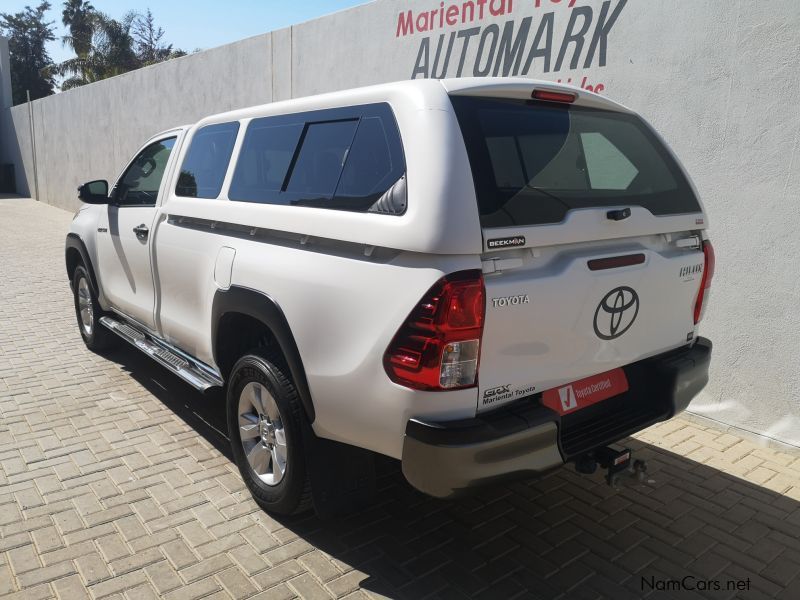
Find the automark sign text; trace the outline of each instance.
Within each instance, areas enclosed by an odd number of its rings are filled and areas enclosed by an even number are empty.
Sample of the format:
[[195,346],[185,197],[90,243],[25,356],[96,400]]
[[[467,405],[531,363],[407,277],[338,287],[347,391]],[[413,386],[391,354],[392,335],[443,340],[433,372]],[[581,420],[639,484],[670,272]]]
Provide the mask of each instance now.
[[[571,70],[606,66],[609,35],[629,0],[606,0],[599,7],[575,6],[575,0],[481,0],[456,3],[440,2],[438,8],[420,12],[409,10],[398,13],[396,33],[397,38],[423,33],[430,34],[420,39],[411,78],[436,78],[468,76],[524,76],[530,73],[557,73],[566,68]],[[512,15],[519,6],[527,4],[535,9],[549,4],[561,4],[571,10],[554,12],[537,11],[535,15],[481,26],[476,24],[485,19]],[[563,37],[555,39],[559,19],[566,19]],[[430,36],[434,32],[457,26],[467,26],[456,30]],[[477,50],[473,63],[467,63],[471,48]]]

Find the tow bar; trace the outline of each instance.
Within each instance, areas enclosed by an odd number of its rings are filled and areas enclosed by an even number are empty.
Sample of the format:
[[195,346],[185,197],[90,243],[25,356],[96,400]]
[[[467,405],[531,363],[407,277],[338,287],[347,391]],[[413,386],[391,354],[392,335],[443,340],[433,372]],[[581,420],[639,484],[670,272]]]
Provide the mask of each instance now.
[[[576,471],[583,474],[592,474],[596,472],[598,465],[606,471],[605,479],[608,485],[616,488],[621,481],[621,477],[625,474],[640,483],[644,483],[647,471],[647,463],[640,459],[632,460],[632,452],[628,447],[618,450],[608,447],[603,447],[590,452],[582,456],[575,461]],[[647,483],[653,483],[650,479]]]

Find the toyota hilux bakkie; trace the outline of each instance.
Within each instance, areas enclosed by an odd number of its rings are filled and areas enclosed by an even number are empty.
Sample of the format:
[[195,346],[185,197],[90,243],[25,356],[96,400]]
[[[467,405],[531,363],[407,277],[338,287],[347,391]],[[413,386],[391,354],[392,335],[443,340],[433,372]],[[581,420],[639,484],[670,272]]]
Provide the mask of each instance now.
[[78,190],[84,205],[75,216],[66,244],[66,262],[80,333],[93,351],[123,339],[201,391],[224,389],[232,454],[251,493],[262,506],[279,514],[329,506],[370,486],[374,453],[398,459],[411,486],[436,497],[448,497],[478,485],[540,474],[570,462],[589,473],[599,464],[612,472],[629,465],[630,453],[608,447],[633,433],[682,411],[707,382],[711,343],[698,335],[715,266],[702,202],[684,169],[659,135],[635,112],[591,92],[534,80],[490,78],[399,82],[269,104],[207,117],[193,125],[169,130],[148,140],[110,189],[106,181],[90,181]]

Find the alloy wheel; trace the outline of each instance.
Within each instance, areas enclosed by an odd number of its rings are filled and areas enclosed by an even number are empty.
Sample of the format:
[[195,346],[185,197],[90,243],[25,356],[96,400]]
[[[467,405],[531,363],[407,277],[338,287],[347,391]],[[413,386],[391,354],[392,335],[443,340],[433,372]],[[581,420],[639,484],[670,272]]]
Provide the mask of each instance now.
[[239,397],[238,421],[241,444],[250,467],[260,480],[267,485],[275,486],[284,478],[288,465],[288,456],[285,431],[283,421],[275,399],[265,386],[258,382],[249,382],[243,387]]
[[94,323],[94,315],[90,289],[87,281],[85,277],[80,277],[78,284],[78,306],[81,324],[82,329],[87,336],[91,336],[93,331]]

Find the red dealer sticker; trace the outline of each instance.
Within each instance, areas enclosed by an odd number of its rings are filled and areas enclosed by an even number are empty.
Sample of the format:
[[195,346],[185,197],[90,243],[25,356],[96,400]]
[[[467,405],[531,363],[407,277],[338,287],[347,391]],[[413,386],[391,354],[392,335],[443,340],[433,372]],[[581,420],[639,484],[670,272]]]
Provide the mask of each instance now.
[[625,392],[629,389],[627,380],[623,370],[620,368],[576,381],[564,386],[544,391],[542,397],[542,404],[562,415],[571,413]]

